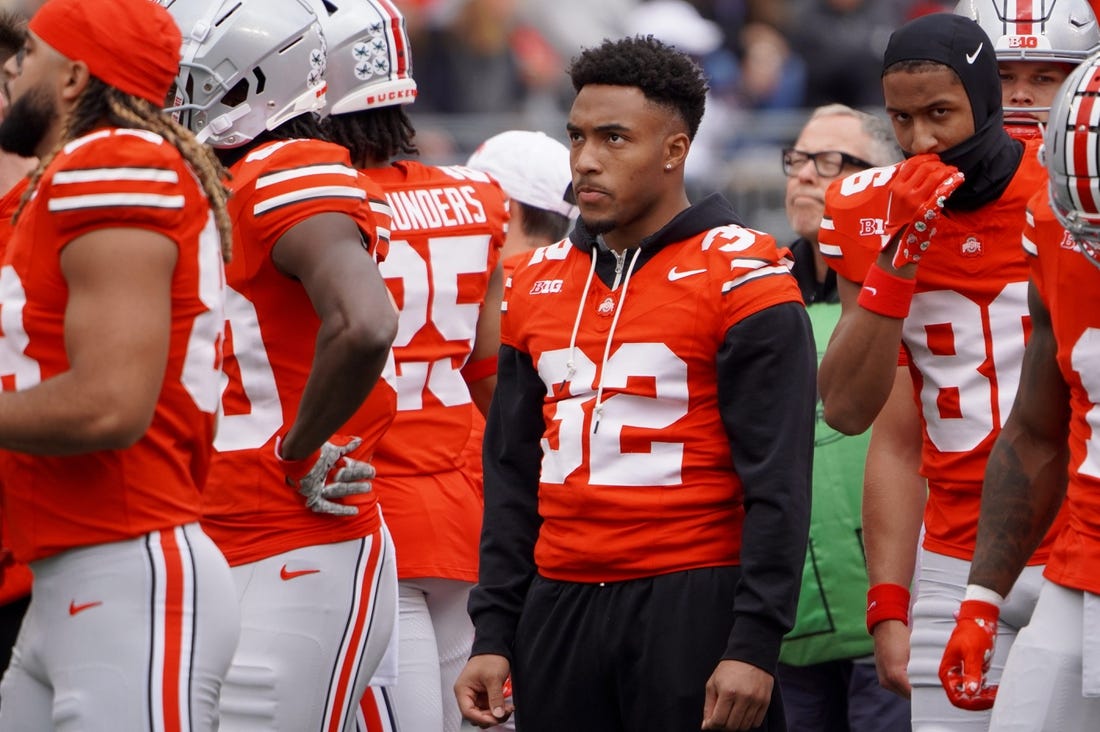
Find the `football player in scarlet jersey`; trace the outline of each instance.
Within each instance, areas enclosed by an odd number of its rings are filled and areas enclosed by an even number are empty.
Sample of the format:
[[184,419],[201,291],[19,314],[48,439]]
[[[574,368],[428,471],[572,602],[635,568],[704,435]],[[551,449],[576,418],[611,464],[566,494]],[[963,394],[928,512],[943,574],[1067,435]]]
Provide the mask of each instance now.
[[502,279],[498,264],[508,216],[501,188],[482,172],[457,166],[433,167],[408,159],[390,162],[416,153],[414,131],[405,109],[417,96],[404,18],[390,0],[325,0],[316,4],[328,45],[326,135],[349,150],[353,164],[382,187],[393,214],[389,255],[381,265],[382,275],[399,308],[398,332],[393,344],[394,365],[385,373],[398,396],[396,417],[376,447],[372,463],[379,474],[373,485],[395,542],[399,583],[398,669],[384,669],[371,683],[377,688],[363,699],[368,728],[380,732],[391,715],[402,729],[457,732],[461,721],[452,687],[469,652],[473,632],[466,606],[469,591],[477,577],[477,544],[481,522],[479,471],[467,469],[464,449],[470,439],[474,404],[485,413],[495,384]]
[[0,126],[0,146],[9,153],[39,157],[4,252],[0,283],[3,337],[0,341],[0,461],[5,543],[34,573],[34,594],[1,687],[0,730],[217,730],[218,694],[239,635],[238,608],[226,560],[199,526],[200,492],[207,478],[218,402],[220,353],[224,321],[224,260],[232,241],[220,165],[188,132],[159,111],[176,71],[181,36],[168,12],[147,0],[48,0],[32,18],[23,51],[5,64],[12,104]]
[[352,730],[358,703],[390,640],[397,600],[393,547],[369,483],[374,471],[367,461],[393,416],[396,394],[380,377],[397,327],[397,315],[372,255],[382,256],[388,239],[389,211],[380,189],[352,166],[345,149],[321,140],[315,115],[324,104],[325,42],[316,16],[304,0],[177,0],[169,5],[186,38],[173,104],[187,124],[230,165],[235,256],[227,269],[228,325],[223,410],[209,484],[204,495],[203,524],[229,560],[242,604],[241,642],[222,691],[222,729]]
[[[1031,264],[1030,308],[1033,330],[1024,356],[1020,388],[1006,423],[994,445],[985,474],[977,541],[968,581],[973,590],[962,604],[939,671],[949,697],[985,703],[995,697],[990,730],[1038,730],[1100,729],[1100,683],[1096,674],[1100,656],[1100,640],[1096,633],[1100,594],[1095,565],[1100,555],[1100,476],[1096,414],[1100,400],[1097,378],[1100,289],[1100,183],[1095,172],[1100,151],[1090,127],[1100,75],[1100,57],[1093,57],[1070,75],[1052,109],[1046,133],[1046,157],[1051,185],[1031,198],[1023,242]],[[998,693],[985,679],[1005,599],[1064,501],[1069,518],[1056,537],[1044,571],[1046,579],[1029,623],[1018,635],[1007,658]]]
[[[1015,395],[1024,344],[1030,328],[1026,302],[1027,262],[1019,245],[1027,200],[1046,182],[1033,148],[1039,140],[1022,143],[1005,132],[994,45],[978,24],[957,14],[932,14],[910,22],[893,34],[884,59],[883,84],[887,110],[902,148],[912,157],[899,165],[862,172],[833,184],[827,193],[820,240],[821,252],[838,273],[843,312],[818,375],[827,421],[847,433],[859,433],[874,421],[866,471],[863,510],[869,577],[867,624],[874,637],[880,683],[904,695],[912,694],[913,729],[986,729],[989,716],[953,708],[939,683],[938,668],[956,605],[963,597],[974,543],[985,462]],[[1039,549],[1006,607],[1002,647],[1006,654],[1012,637],[1031,615],[1048,546]],[[910,586],[919,556],[920,568],[910,632]],[[997,675],[1004,661],[1001,654],[992,660]],[[918,552],[923,516],[923,548]]]
[[813,426],[815,354],[808,319],[786,255],[769,235],[745,228],[720,195],[691,204],[684,189],[684,163],[703,112],[706,86],[697,65],[652,37],[605,42],[580,54],[570,69],[576,94],[567,126],[580,219],[567,240],[536,250],[513,271],[503,307],[498,381],[485,436],[485,502],[479,574],[469,605],[476,633],[471,656],[455,687],[461,710],[471,722],[488,727],[509,715],[501,687],[511,671],[517,712],[523,730],[694,729],[786,729],[774,676],[781,637],[792,626],[807,537]]
[[[9,663],[11,650],[28,604],[32,581],[30,571],[26,564],[13,562],[10,552],[4,548],[3,531],[0,527],[0,676]],[[6,191],[0,198],[0,261],[12,229],[11,218],[26,188],[27,176],[37,165],[36,158],[0,151],[0,191]],[[23,47],[25,40],[23,22],[13,14],[0,12],[0,64],[4,63]],[[0,122],[6,112],[8,101],[0,89]]]

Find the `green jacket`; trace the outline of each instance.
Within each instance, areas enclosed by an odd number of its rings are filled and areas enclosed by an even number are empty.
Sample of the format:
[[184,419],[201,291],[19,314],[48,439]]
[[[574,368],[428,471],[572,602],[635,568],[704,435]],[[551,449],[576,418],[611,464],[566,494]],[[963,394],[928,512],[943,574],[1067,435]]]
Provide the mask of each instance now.
[[[869,433],[852,437],[841,434],[824,423],[822,405],[818,400],[813,469],[813,498],[809,539],[795,626],[782,642],[780,661],[789,665],[802,666],[838,659],[866,656],[873,652],[873,644],[865,626],[865,612],[868,583],[862,539],[861,504],[864,465]],[[819,362],[840,314],[840,304],[817,302],[808,307],[817,345]]]

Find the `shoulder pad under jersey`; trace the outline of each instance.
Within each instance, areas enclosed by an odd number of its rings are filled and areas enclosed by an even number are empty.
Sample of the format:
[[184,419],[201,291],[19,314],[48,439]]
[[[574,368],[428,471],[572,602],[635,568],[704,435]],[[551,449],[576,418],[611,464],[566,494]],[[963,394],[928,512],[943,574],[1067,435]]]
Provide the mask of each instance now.
[[889,197],[889,184],[897,170],[897,164],[862,171],[833,182],[826,191],[824,214],[819,233],[819,248],[827,264],[841,276],[854,282],[861,282],[884,244],[885,226]]

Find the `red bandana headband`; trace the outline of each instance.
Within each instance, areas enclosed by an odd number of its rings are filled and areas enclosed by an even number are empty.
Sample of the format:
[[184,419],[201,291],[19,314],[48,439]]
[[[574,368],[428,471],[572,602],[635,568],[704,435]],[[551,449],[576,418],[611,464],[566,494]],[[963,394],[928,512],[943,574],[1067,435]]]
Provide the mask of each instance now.
[[68,59],[86,63],[92,75],[123,92],[146,100],[158,107],[163,107],[169,89],[178,72],[182,39],[176,24],[167,10],[151,0],[48,0],[37,12],[29,23],[29,30]]

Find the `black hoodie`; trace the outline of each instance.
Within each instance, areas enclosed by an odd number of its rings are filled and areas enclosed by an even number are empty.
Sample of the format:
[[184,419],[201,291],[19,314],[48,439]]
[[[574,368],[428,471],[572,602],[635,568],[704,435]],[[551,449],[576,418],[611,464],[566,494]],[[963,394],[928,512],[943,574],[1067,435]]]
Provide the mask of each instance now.
[[[740,580],[731,612],[735,622],[722,658],[746,661],[774,675],[782,636],[793,626],[805,554],[810,505],[810,482],[816,389],[816,350],[804,306],[797,301],[768,307],[730,327],[717,354],[719,411],[729,439],[735,469],[742,481],[745,511]],[[537,497],[544,425],[542,409],[546,389],[528,353],[502,345],[498,365],[498,384],[488,419],[484,444],[485,500],[478,585],[470,592],[469,609],[476,631],[472,654],[499,654],[511,659],[516,627],[527,590],[537,570],[532,556],[541,523]],[[645,265],[657,251],[716,227],[740,223],[728,202],[715,194],[680,213],[656,233],[642,240],[634,272]],[[617,259],[579,222],[569,236],[572,246],[589,256],[596,249],[596,275],[611,286]]]

